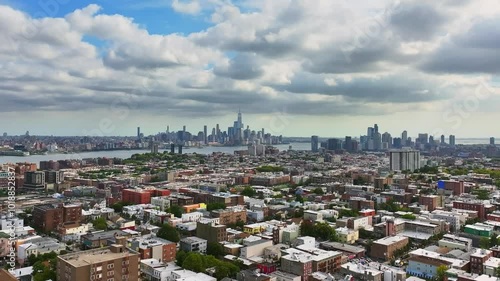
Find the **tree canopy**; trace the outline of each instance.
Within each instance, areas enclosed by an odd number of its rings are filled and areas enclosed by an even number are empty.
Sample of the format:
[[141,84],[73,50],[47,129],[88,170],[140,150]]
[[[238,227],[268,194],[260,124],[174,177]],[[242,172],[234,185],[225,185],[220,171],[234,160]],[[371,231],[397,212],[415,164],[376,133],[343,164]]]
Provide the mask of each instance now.
[[158,237],[171,241],[176,243],[180,241],[180,237],[179,233],[176,228],[168,224],[163,224],[157,234]]

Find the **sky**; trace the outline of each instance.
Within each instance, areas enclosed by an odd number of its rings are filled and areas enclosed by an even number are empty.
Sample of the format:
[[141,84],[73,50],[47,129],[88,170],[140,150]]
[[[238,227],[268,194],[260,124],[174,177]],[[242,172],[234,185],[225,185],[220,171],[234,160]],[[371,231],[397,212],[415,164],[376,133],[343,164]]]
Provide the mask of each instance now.
[[407,129],[409,137],[425,132],[435,136],[454,134],[457,138],[499,136],[500,104],[500,0],[371,0],[119,0],[83,1],[74,0],[26,1],[0,0],[0,130],[11,134],[22,134],[29,130],[32,135],[135,135],[138,125],[145,135],[167,130],[180,130],[184,124],[190,132],[197,133],[207,124],[210,131],[218,122],[224,131],[236,120],[238,109],[243,113],[243,123],[256,130],[263,128],[276,135],[293,136],[337,136],[366,134],[366,128],[377,123],[381,132],[388,132],[395,136]]

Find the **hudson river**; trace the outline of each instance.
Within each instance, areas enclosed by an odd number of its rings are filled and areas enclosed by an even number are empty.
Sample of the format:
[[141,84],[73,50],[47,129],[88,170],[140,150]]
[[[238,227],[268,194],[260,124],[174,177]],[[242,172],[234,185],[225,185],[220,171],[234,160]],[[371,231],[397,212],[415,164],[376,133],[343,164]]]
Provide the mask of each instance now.
[[[39,164],[40,161],[59,160],[93,158],[105,157],[110,158],[121,158],[123,159],[130,158],[131,155],[139,153],[146,153],[150,150],[145,149],[143,150],[124,150],[102,151],[96,151],[67,154],[53,154],[41,155],[19,156],[0,156],[0,164],[22,162],[29,162]],[[246,150],[248,146],[228,147],[207,146],[199,148],[195,147],[186,149],[186,147],[183,147],[183,153],[211,154],[214,152],[221,152],[233,154],[235,150]],[[290,143],[292,144],[274,145],[280,150],[287,150],[291,145],[294,150],[311,150],[311,143]],[[165,151],[164,149],[159,151]]]
[[[145,153],[150,151],[148,150],[117,150],[113,151],[99,151],[85,152],[70,154],[59,154],[37,155],[33,155],[21,157],[11,156],[0,156],[0,164],[22,162],[30,162],[39,164],[40,161],[59,160],[73,159],[92,158],[106,157],[109,158],[120,158],[125,159],[136,153]],[[234,147],[212,146],[207,146],[199,148],[195,147],[187,149],[183,147],[183,153],[211,154],[214,152],[221,152],[233,154],[235,150],[243,150],[247,149],[247,146]],[[298,142],[289,144],[275,145],[280,151],[287,150],[291,145],[293,150],[310,150],[312,145],[308,142]],[[467,139],[456,139],[457,144],[464,144],[468,145],[473,144],[489,144],[489,139],[481,138],[471,138]]]

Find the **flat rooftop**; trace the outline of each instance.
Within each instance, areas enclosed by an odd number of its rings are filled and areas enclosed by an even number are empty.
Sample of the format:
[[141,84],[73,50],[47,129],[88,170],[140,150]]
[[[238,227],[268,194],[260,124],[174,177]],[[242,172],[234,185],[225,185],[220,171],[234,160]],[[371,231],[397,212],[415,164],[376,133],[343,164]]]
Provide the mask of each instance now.
[[390,237],[385,237],[381,239],[374,241],[374,243],[385,245],[389,245],[405,240],[409,239],[408,238],[403,236],[388,236]]
[[91,264],[100,263],[107,261],[124,258],[132,255],[138,255],[126,250],[122,252],[113,253],[109,248],[104,248],[102,249],[97,249],[85,251],[78,252],[70,254],[59,256],[59,260],[60,259],[75,267],[79,267],[86,266]]

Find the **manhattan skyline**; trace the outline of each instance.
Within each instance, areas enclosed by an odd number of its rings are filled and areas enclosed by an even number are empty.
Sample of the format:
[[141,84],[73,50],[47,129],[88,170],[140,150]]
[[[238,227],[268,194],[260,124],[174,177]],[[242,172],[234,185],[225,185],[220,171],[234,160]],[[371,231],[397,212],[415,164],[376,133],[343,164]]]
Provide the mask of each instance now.
[[176,130],[185,126],[197,131],[207,124],[231,124],[239,107],[254,128],[268,128],[277,120],[282,123],[275,135],[303,137],[358,135],[370,124],[379,123],[393,134],[408,130],[414,135],[420,132],[483,138],[497,135],[498,129],[491,126],[493,120],[500,120],[500,97],[498,89],[498,50],[500,3],[496,1],[443,1],[438,4],[431,1],[336,1],[316,0],[314,6],[305,1],[179,1],[124,1],[118,6],[106,1],[54,1],[55,5],[2,0],[0,4],[1,35],[4,46],[0,50],[0,118],[4,119],[1,130],[19,136],[28,130],[34,135],[88,135],[103,123],[111,128],[102,135],[130,135],[137,126],[152,134],[169,125]]

